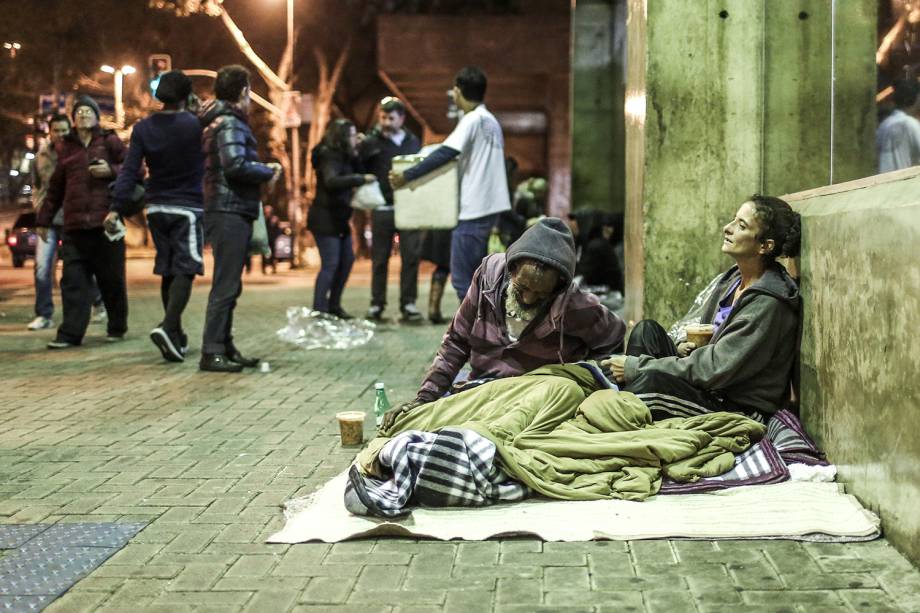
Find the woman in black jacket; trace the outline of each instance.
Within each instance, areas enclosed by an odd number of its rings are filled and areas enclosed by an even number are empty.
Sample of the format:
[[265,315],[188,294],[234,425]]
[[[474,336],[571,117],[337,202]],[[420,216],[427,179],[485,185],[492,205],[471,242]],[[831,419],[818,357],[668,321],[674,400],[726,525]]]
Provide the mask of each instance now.
[[336,119],[328,125],[322,143],[312,151],[312,162],[317,175],[316,197],[310,209],[307,227],[313,234],[320,253],[321,267],[315,282],[313,309],[320,312],[330,313],[344,319],[352,319],[341,307],[341,297],[354,261],[354,255],[349,221],[353,211],[350,205],[353,189],[376,180],[374,174],[361,174],[357,172],[359,165],[356,155],[358,140],[356,129],[353,123],[344,119]]

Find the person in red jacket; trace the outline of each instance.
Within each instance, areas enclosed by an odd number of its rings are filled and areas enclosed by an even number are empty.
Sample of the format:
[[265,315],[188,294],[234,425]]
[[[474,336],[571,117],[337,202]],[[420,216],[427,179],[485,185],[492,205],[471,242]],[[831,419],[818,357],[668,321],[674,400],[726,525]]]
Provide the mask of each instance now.
[[62,249],[63,271],[61,285],[63,320],[55,339],[47,345],[49,349],[62,349],[81,345],[90,319],[93,296],[93,275],[97,281],[108,315],[106,340],[112,342],[122,340],[127,330],[127,297],[125,275],[125,247],[123,239],[109,240],[102,226],[110,207],[109,185],[116,175],[125,157],[125,147],[115,133],[99,128],[99,107],[91,97],[81,95],[74,103],[72,114],[75,129],[57,147],[58,160],[37,218],[38,233],[45,238],[56,212],[63,207],[63,230]]

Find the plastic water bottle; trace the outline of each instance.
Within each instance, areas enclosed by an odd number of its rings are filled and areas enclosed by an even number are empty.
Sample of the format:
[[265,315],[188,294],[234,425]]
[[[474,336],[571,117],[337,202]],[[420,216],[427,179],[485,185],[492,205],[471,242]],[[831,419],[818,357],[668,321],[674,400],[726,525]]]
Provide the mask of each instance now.
[[390,410],[391,406],[386,394],[384,384],[383,382],[377,382],[375,385],[375,397],[374,410],[376,421],[376,425],[378,428],[381,426],[384,414]]

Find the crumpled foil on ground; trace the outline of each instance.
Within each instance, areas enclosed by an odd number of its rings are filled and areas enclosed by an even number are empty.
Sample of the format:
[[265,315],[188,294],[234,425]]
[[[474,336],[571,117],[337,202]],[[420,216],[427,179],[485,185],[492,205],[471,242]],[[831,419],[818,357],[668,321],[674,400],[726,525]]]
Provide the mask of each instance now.
[[295,344],[304,349],[349,349],[369,343],[374,334],[376,326],[371,322],[362,319],[344,320],[329,314],[315,311],[306,307],[289,307],[286,312],[288,321],[287,326],[277,331],[277,337],[283,341]]

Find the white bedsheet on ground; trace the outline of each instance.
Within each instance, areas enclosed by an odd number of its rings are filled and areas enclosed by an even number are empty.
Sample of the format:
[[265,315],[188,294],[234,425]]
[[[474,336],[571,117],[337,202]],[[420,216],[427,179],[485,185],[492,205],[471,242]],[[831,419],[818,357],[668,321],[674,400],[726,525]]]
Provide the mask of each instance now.
[[481,508],[416,508],[408,519],[389,521],[351,515],[342,504],[346,477],[343,472],[307,498],[290,501],[285,512],[287,522],[283,529],[268,539],[269,543],[295,543],[311,541],[336,542],[353,538],[392,535],[440,539],[483,540],[497,536],[528,534],[550,541],[624,540],[662,538],[781,538],[830,541],[868,540],[880,536],[879,518],[862,507],[855,497],[845,494],[843,484],[805,481],[740,487],[704,494],[656,496],[643,502],[615,500],[587,501],[557,501],[542,498]]

